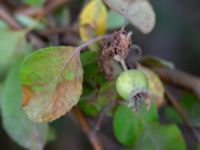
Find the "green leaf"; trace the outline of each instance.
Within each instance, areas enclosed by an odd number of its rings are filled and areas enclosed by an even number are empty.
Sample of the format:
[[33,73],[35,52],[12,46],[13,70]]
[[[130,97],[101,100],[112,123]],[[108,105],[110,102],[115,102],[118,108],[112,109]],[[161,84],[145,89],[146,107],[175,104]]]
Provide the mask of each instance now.
[[198,144],[197,149],[198,150],[200,150],[200,144]]
[[25,113],[21,108],[22,95],[22,91],[20,82],[19,73],[21,63],[19,62],[13,67],[8,76],[5,82],[3,89],[1,105],[2,117],[3,126],[8,135],[17,143],[23,147],[27,149],[30,149],[39,150],[43,148],[46,142],[47,138],[48,125],[46,124],[37,124],[30,121]]
[[198,98],[193,94],[188,92],[189,93],[184,93],[181,98],[180,103],[181,105],[187,113],[194,126],[195,127],[199,127],[200,125],[200,116],[199,118],[200,111],[200,107]]
[[47,141],[51,142],[52,141],[56,140],[57,136],[55,129],[53,127],[49,126],[48,131]]
[[167,106],[164,110],[166,117],[169,121],[171,121],[175,123],[180,123],[178,124],[182,123],[182,121],[180,117],[175,110],[171,107]]
[[26,50],[27,46],[26,39],[25,40],[26,31],[16,31],[4,30],[0,30],[0,50],[1,54],[0,55],[0,76],[4,75],[9,68],[19,57],[23,55],[25,50]]
[[153,124],[146,124],[145,129],[140,137],[138,138],[134,147],[134,149],[143,150],[185,150],[186,148],[183,137],[182,136],[180,131],[176,125],[161,125],[157,123]]
[[89,116],[93,116],[93,117],[98,115],[100,111],[101,110],[99,110],[92,104],[88,103],[88,100],[86,99],[82,100],[79,102],[79,105],[82,110],[85,114]]
[[83,83],[84,86],[82,95],[81,96],[80,100],[78,104],[81,109],[86,115],[94,117],[98,115],[99,111],[93,104],[94,103],[90,103],[89,101],[90,99],[93,95],[95,93],[94,88],[93,88],[88,85]]
[[[88,51],[81,53],[81,61],[83,65],[84,69],[84,81],[83,86],[84,84],[83,92],[79,105],[84,113],[90,116],[97,116],[106,105],[112,100],[116,99],[117,95],[117,94],[115,90],[115,86],[114,82],[110,82],[106,81],[104,76],[100,71],[99,64],[98,66],[97,59],[97,52],[95,51]],[[110,115],[110,112],[107,114]]]
[[107,28],[110,29],[115,29],[121,27],[125,22],[125,18],[123,16],[116,12],[111,10],[110,12],[109,10],[107,21]]
[[70,111],[73,106],[76,105],[79,100],[82,90],[83,70],[80,61],[79,55],[75,52],[73,47],[61,46],[57,47],[51,47],[38,50],[28,57],[26,59],[22,67],[20,75],[24,91],[23,109],[25,110],[31,120],[38,122],[48,121],[52,121],[58,118],[66,113]]
[[0,113],[1,111],[1,107],[2,95],[2,84],[0,82]]
[[114,115],[113,126],[115,136],[119,142],[125,145],[130,145],[134,144],[134,142],[138,137],[143,129],[143,126],[141,120],[138,119],[138,116],[134,116],[132,109],[130,108],[125,105],[120,105],[117,109]]
[[7,24],[2,20],[0,20],[0,30],[4,30],[9,28]]
[[153,104],[150,110],[151,111],[146,111],[145,107],[142,107],[142,109],[140,111],[136,112],[132,110],[132,109],[125,105],[120,105],[117,109],[114,115],[114,117],[113,126],[115,135],[118,141],[123,144],[129,146],[134,144],[136,140],[140,135],[143,131],[146,125],[146,124],[150,124],[159,122],[159,120],[157,110],[155,105]]
[[[101,112],[103,108],[107,106],[110,101],[116,99],[117,95],[118,96],[115,90],[115,86],[114,82],[104,82],[106,83],[99,84],[100,83],[96,83],[94,84],[98,84],[99,87],[94,92],[94,88],[88,88],[87,84],[84,85],[84,88],[83,93],[81,99],[81,100],[79,103],[79,105],[84,113],[90,116],[96,116]],[[111,111],[107,113],[107,115],[111,115],[112,111],[111,109]],[[109,94],[109,98],[108,96]]]
[[81,53],[80,57],[82,65],[84,66],[92,63],[96,61],[97,61],[97,51],[87,51],[82,53]]
[[145,107],[142,107],[140,111],[136,113],[134,113],[134,117],[135,116],[139,115],[140,117],[141,120],[142,118],[142,123],[144,124],[155,123],[159,122],[159,118],[157,110],[157,108],[154,102],[152,102],[151,105],[151,107],[149,111],[147,111]]
[[146,0],[108,0],[104,0],[109,7],[116,11],[120,13],[124,16],[137,28],[144,33],[148,33],[152,30],[155,25],[155,14],[153,9],[150,3]]
[[29,5],[39,7],[43,5],[45,1],[46,0],[23,0],[24,2],[25,3]]
[[153,56],[144,56],[146,57],[142,57],[139,61],[143,64],[151,67],[157,67],[170,68],[174,68],[174,64],[170,62],[160,58]]
[[88,81],[86,82],[91,82],[93,85],[98,84],[102,84],[106,82],[104,75],[100,72],[100,69],[98,64],[96,60],[95,62],[91,63],[88,63],[88,64],[84,66],[84,71],[85,71],[84,75],[84,79]]

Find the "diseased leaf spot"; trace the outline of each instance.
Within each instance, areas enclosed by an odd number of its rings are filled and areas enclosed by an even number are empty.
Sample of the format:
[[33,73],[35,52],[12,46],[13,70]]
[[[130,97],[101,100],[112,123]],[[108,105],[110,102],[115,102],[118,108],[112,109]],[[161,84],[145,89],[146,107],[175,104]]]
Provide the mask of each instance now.
[[52,121],[58,118],[71,110],[72,107],[78,103],[82,90],[83,72],[79,56],[76,55],[73,47],[58,46],[58,47],[45,48],[37,51],[28,57],[25,61],[22,67],[20,75],[21,77],[22,85],[26,87],[24,90],[24,97],[23,108],[31,120],[38,122],[43,122]]
[[22,105],[23,107],[27,105],[28,104],[30,99],[32,95],[31,89],[29,87],[25,86],[23,86],[23,100]]

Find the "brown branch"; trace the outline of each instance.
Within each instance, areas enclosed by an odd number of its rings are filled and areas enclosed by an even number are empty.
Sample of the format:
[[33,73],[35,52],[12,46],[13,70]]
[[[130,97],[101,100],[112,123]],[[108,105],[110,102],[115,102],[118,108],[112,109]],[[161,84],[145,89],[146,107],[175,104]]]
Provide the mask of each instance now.
[[46,15],[60,7],[69,2],[71,0],[52,0],[51,3],[50,3],[45,7],[44,11],[44,15]]
[[75,106],[73,110],[72,110],[76,117],[82,127],[85,134],[86,134],[92,145],[95,150],[103,150],[103,148],[99,140],[96,135],[93,134],[93,130],[90,128],[89,124],[79,108],[76,105],[76,108]]
[[[60,45],[59,36],[55,34],[51,36],[47,36],[49,40],[52,45]],[[48,19],[49,25],[51,28],[55,28],[57,25],[55,18],[53,15],[49,14],[47,17]]]
[[54,28],[49,28],[48,30],[40,31],[40,33],[39,34],[43,36],[47,36],[57,34],[71,33],[78,34],[78,29],[74,27],[66,27],[68,28],[64,27],[58,27],[60,28],[56,27]]
[[71,1],[69,0],[50,0],[52,1],[48,1],[48,3],[42,8],[36,8],[32,7],[25,9],[21,10],[15,13],[18,13],[30,16],[36,16],[36,18],[40,19],[51,13],[53,11],[67,3]]
[[93,134],[97,134],[95,133],[98,132],[100,129],[102,123],[106,115],[116,104],[116,100],[111,100],[113,101],[109,101],[111,102],[109,103],[104,107],[99,115],[98,119],[93,130]]
[[85,48],[92,44],[101,40],[110,38],[114,35],[111,34],[106,35],[98,36],[94,38],[89,40],[81,45],[77,47],[76,47],[75,51],[79,52],[84,50],[84,48]]
[[12,29],[21,29],[22,28],[12,17],[5,9],[5,7],[4,9],[1,5],[0,10],[0,18],[6,22]]
[[187,90],[193,91],[197,96],[200,101],[200,79],[196,77],[191,75],[178,70],[167,68],[157,68],[155,69],[154,69],[158,75],[159,75],[161,79],[169,83],[179,87],[183,88]]
[[187,113],[180,105],[176,99],[170,92],[165,89],[165,92],[166,96],[171,103],[174,107],[177,112],[181,118],[188,126],[198,141],[199,143],[200,141],[200,136],[193,126],[192,122],[191,122],[189,117],[188,117]]
[[[23,29],[23,28],[13,17],[6,9],[1,6],[0,9],[0,18],[5,21],[8,25],[9,26],[13,29],[18,30]],[[45,43],[36,35],[32,33],[30,33],[29,32],[28,37],[33,45],[37,48],[40,48],[45,47]]]

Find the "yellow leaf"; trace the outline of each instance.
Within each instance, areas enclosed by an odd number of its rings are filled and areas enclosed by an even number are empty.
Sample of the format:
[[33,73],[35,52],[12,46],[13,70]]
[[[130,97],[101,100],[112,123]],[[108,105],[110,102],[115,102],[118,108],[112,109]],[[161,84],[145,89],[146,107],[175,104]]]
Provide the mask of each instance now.
[[139,64],[138,69],[144,72],[148,78],[149,80],[149,86],[151,99],[154,101],[157,106],[158,107],[164,106],[162,105],[165,103],[164,94],[164,88],[162,83],[160,79],[156,73],[148,68],[145,67],[141,65],[140,66]]
[[89,40],[91,38],[96,35],[100,35],[104,34],[106,30],[107,12],[106,8],[102,1],[100,0],[91,0],[90,2],[86,4],[86,5],[83,9],[80,15],[79,29],[80,35],[82,40],[85,41]]

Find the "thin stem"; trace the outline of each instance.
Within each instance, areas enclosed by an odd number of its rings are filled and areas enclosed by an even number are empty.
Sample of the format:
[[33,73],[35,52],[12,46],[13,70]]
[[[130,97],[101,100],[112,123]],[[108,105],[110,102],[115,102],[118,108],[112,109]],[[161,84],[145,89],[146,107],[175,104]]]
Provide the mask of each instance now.
[[80,52],[80,51],[84,50],[84,48],[94,43],[103,39],[111,38],[112,36],[112,34],[107,34],[109,35],[98,36],[92,39],[91,39],[88,41],[77,47],[76,48],[75,50]]
[[165,90],[166,95],[168,99],[172,104],[177,112],[180,116],[182,120],[186,123],[191,130],[194,135],[198,141],[199,143],[200,141],[200,137],[198,133],[195,129],[196,128],[193,128],[192,122],[190,120],[186,112],[180,105],[176,99],[169,91]]
[[[23,28],[14,18],[2,5],[0,8],[0,18],[8,24],[8,26],[9,26],[13,29],[18,30],[22,30]],[[45,47],[46,44],[36,35],[34,33],[30,33],[29,32],[28,37],[33,45],[38,48],[40,48]]]
[[37,19],[41,19],[45,17],[45,16],[49,14],[60,7],[64,6],[65,4],[70,2],[72,0],[54,0],[56,1],[52,0],[54,1],[46,1],[48,2],[47,4],[43,6],[43,8],[28,7],[27,9],[23,9],[21,12],[19,9],[18,13],[21,14],[27,15],[30,16],[36,16]]
[[2,5],[0,8],[0,18],[4,21],[13,29],[22,29],[21,25],[18,24],[15,20]]
[[124,71],[127,71],[128,70],[126,64],[124,60],[120,60],[120,62]]
[[106,115],[116,104],[116,100],[112,100],[109,104],[108,102],[108,105],[103,108],[96,123],[94,128],[93,132],[95,135],[97,131],[98,132],[104,119]]
[[103,148],[99,140],[96,135],[97,134],[93,134],[93,130],[90,128],[89,124],[79,108],[77,107],[76,107],[72,110],[76,117],[82,127],[85,134],[86,134],[94,149],[95,150],[103,150]]
[[77,28],[73,26],[71,27],[66,27],[68,28],[64,27],[57,27],[49,28],[48,30],[40,31],[40,33],[39,34],[43,36],[47,36],[47,37],[51,35],[61,34],[68,33],[73,33],[77,34],[78,32]]

